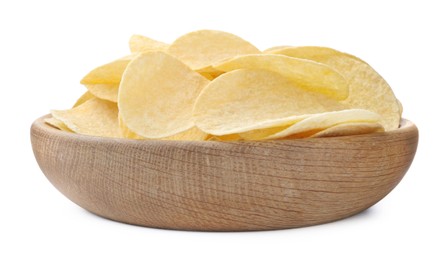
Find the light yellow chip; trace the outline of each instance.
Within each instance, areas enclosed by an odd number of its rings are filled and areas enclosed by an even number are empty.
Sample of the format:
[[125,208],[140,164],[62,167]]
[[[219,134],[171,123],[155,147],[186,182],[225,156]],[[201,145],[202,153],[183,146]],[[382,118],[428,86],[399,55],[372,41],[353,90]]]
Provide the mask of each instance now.
[[358,123],[346,123],[334,126],[321,131],[317,133],[312,135],[311,137],[326,137],[347,136],[365,134],[373,133],[378,132],[382,132],[385,130],[380,123],[356,122]]
[[242,140],[241,136],[237,134],[230,134],[228,135],[218,136],[212,135],[208,135],[206,139],[204,140],[209,141],[235,141]]
[[294,83],[277,73],[265,70],[255,69],[240,69],[223,74],[211,82],[201,93],[196,102],[194,109],[194,117],[195,123],[202,131],[218,136],[244,132],[256,129],[286,125],[304,115],[347,109],[344,105],[337,101],[320,94],[305,91],[297,87]]
[[132,54],[134,55],[129,55],[98,67],[89,72],[81,81],[81,84],[86,85],[104,84],[115,85],[119,85],[122,77],[122,75],[130,61],[134,58],[136,54]]
[[265,132],[265,134],[269,134],[263,136],[258,133],[245,133],[240,135],[245,139],[249,140],[272,139],[276,139],[298,134],[324,130],[333,126],[345,123],[359,122],[376,123],[382,118],[377,114],[373,112],[361,109],[350,109],[348,110],[328,112],[311,115],[304,119],[294,124],[283,129],[277,128],[274,130],[278,131],[272,134],[269,132]]
[[70,129],[75,133],[106,137],[120,137],[120,133],[118,123],[118,111],[116,103],[103,100],[97,98],[93,98],[74,108],[67,110],[52,110],[51,113],[54,118],[61,121]]
[[145,138],[140,136],[135,133],[128,128],[125,124],[120,113],[118,113],[118,118],[119,126],[121,137],[131,139],[136,139],[140,140],[143,139],[147,139]]
[[402,104],[400,100],[397,99],[399,109],[400,117],[402,117],[402,114],[404,109]]
[[95,96],[88,91],[86,91],[82,96],[78,98],[78,99],[75,103],[72,108],[76,107],[84,103],[89,100],[94,98]]
[[[171,140],[192,141],[202,141],[207,139],[209,135],[205,133],[199,129],[195,127],[193,127],[183,132],[167,137],[159,139],[162,140]],[[148,139],[138,135],[129,129],[125,124],[122,119],[120,115],[119,116],[119,125],[122,137],[132,139]]]
[[129,41],[129,47],[131,52],[134,53],[142,52],[147,51],[166,51],[169,46],[168,44],[158,41],[152,39],[141,35],[132,35]]
[[122,119],[129,129],[137,134],[146,138],[162,138],[172,136],[194,127],[192,116],[192,111],[195,100],[203,88],[208,84],[208,80],[175,58],[163,52],[147,52],[139,55],[129,64],[123,76],[118,95],[118,104]]
[[369,65],[355,56],[337,51],[333,49],[322,47],[290,47],[275,51],[272,53],[285,55],[298,58],[309,59],[328,65],[343,75],[349,83],[349,97],[344,101],[352,108],[359,108],[369,110],[377,113],[381,115],[382,119],[379,123],[384,126],[386,131],[392,130],[398,128],[401,118],[400,112],[401,112],[398,102],[392,90],[385,80]]
[[284,45],[280,45],[282,46],[277,46],[271,47],[269,48],[264,50],[263,53],[266,54],[271,54],[277,52],[279,50],[292,47],[293,46]]
[[186,34],[180,37],[171,44],[168,49],[168,53],[176,57],[194,70],[201,70],[223,60],[239,55],[254,54],[261,53],[255,46],[237,36],[226,32],[211,30],[201,30]]
[[58,129],[68,132],[72,132],[63,122],[53,117],[48,117],[50,118],[45,118],[44,122],[45,121],[48,124]]
[[167,137],[161,139],[164,140],[168,140],[187,141],[201,141],[206,140],[206,139],[208,136],[208,134],[202,131],[196,127],[193,127],[183,132]]
[[117,103],[117,100],[119,85],[117,84],[87,84],[89,85],[85,85],[85,86],[91,94],[98,98]]
[[344,77],[334,70],[326,65],[310,60],[290,57],[282,55],[268,54],[254,54],[248,55],[238,56],[215,65],[214,67],[218,70],[224,71],[226,72],[238,69],[262,69],[272,71],[278,73],[296,83],[298,86],[310,91],[321,93],[333,98],[340,100],[346,99],[348,95],[348,84]]

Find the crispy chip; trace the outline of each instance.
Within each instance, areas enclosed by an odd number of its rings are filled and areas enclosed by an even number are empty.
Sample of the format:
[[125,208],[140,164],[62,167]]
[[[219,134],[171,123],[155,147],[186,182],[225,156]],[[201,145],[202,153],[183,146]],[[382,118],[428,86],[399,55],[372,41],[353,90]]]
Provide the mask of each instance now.
[[[159,139],[162,140],[168,140],[199,141],[206,140],[208,136],[209,135],[205,133],[199,129],[195,127],[193,127],[183,132],[167,137]],[[118,116],[119,120],[119,125],[122,137],[132,139],[148,139],[138,135],[129,129],[125,124],[122,119],[120,115]]]
[[168,49],[168,53],[176,57],[194,70],[201,70],[225,59],[231,58],[238,55],[253,54],[261,53],[255,46],[235,35],[221,31],[209,30],[201,30],[186,34],[180,37],[171,44]]
[[237,134],[230,134],[228,135],[218,136],[212,135],[208,135],[206,139],[204,140],[211,141],[235,141],[242,140],[241,136]]
[[238,133],[256,129],[285,125],[304,115],[347,109],[341,103],[317,93],[308,92],[296,87],[294,83],[274,72],[257,69],[240,69],[223,74],[207,85],[198,98],[194,108],[194,119],[197,126],[203,131],[217,136]]
[[116,103],[103,100],[97,98],[93,98],[74,108],[67,110],[52,110],[51,113],[53,117],[61,121],[70,129],[75,133],[106,137],[120,137],[120,133],[118,123],[118,111]]
[[135,133],[128,128],[125,124],[120,113],[118,113],[118,120],[121,137],[131,139],[139,139],[137,140],[143,139],[147,139],[145,138],[140,136]]
[[400,100],[397,99],[399,110],[400,117],[402,117],[403,109],[404,111],[403,106]]
[[298,58],[309,59],[328,65],[343,75],[349,83],[349,95],[345,102],[352,108],[360,108],[376,112],[382,116],[380,123],[388,131],[398,128],[401,118],[400,113],[401,111],[397,100],[393,92],[390,87],[382,77],[369,65],[365,62],[354,56],[328,48],[322,47],[290,47],[275,51],[272,53],[285,55]]
[[330,97],[340,100],[346,99],[348,95],[348,88],[347,81],[336,71],[326,65],[310,60],[290,57],[282,55],[268,54],[255,54],[251,55],[238,56],[213,66],[218,70],[225,71],[225,72],[243,68],[248,69],[262,69],[272,71],[278,73],[296,83],[298,86],[308,90],[324,94]]
[[169,46],[168,44],[154,40],[150,38],[140,35],[132,35],[129,41],[129,47],[131,52],[134,53],[148,51],[166,51]]
[[72,108],[76,107],[95,97],[95,96],[88,91],[86,91],[82,96],[78,98],[78,99],[75,103]]
[[89,72],[81,81],[81,84],[85,85],[106,84],[115,85],[119,85],[121,80],[122,75],[126,68],[129,62],[134,58],[136,54],[132,54],[134,55],[129,55],[98,67]]
[[[275,129],[280,130],[273,134],[270,134],[270,132],[266,132],[267,135],[259,135],[259,133],[254,133],[249,136],[246,132],[241,136],[245,139],[251,140],[268,139],[276,139],[298,134],[307,133],[318,132],[336,125],[346,123],[359,122],[376,123],[380,120],[380,116],[373,112],[361,109],[351,109],[347,110],[328,112],[311,115],[304,119],[290,126],[283,129]],[[303,135],[301,136],[305,137],[308,135]]]
[[345,136],[365,134],[385,131],[381,124],[377,123],[359,122],[357,123],[346,123],[334,126],[321,131],[311,136],[312,137],[326,137]]
[[266,54],[271,54],[277,52],[279,50],[292,47],[293,46],[284,45],[280,45],[282,46],[277,46],[271,47],[269,48],[264,50],[263,53]]
[[44,121],[50,125],[61,130],[69,132],[74,132],[66,126],[63,122],[53,117],[48,117],[50,118],[45,118],[45,120]]
[[119,85],[115,84],[88,84],[90,85],[85,85],[85,86],[89,91],[91,94],[98,98],[110,101],[116,103],[118,94]]
[[192,115],[193,104],[202,89],[208,84],[208,80],[189,68],[184,64],[175,58],[163,52],[147,52],[139,55],[129,64],[127,69],[123,76],[118,95],[118,104],[122,119],[129,129],[137,134],[146,138],[162,138],[170,136],[186,131],[194,126]]

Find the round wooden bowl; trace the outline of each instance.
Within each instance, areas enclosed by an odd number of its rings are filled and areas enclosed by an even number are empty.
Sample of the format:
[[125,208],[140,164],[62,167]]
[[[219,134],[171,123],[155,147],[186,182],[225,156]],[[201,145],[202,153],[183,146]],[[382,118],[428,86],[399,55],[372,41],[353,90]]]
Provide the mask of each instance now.
[[330,222],[357,214],[375,204],[389,193],[400,181],[410,166],[416,151],[418,140],[418,131],[415,125],[407,120],[403,120],[399,129],[390,132],[340,137],[288,140],[236,142],[133,140],[95,137],[63,132],[45,124],[42,117],[36,120],[31,127],[31,140],[35,156],[40,167],[51,183],[70,200],[87,210],[105,218],[127,223],[151,227],[187,230],[224,231],[267,230],[298,227]]

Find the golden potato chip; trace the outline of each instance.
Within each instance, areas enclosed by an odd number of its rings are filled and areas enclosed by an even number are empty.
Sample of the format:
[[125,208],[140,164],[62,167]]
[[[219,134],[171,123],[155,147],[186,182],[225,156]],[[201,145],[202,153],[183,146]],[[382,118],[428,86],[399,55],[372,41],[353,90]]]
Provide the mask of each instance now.
[[345,136],[365,134],[385,131],[381,124],[377,123],[367,122],[357,122],[355,123],[345,123],[334,126],[323,130],[311,136],[312,137],[326,137]]
[[118,94],[119,84],[88,84],[84,86],[89,90],[91,94],[98,98],[110,101],[116,103]]
[[118,123],[118,111],[116,103],[103,100],[97,98],[93,98],[74,108],[67,110],[52,110],[51,113],[56,119],[61,121],[70,129],[75,133],[106,137],[120,137],[120,133]]
[[150,38],[140,35],[132,35],[129,41],[129,47],[131,52],[134,53],[148,51],[166,51],[169,46],[168,44],[154,40]]
[[121,80],[122,75],[126,68],[129,62],[134,58],[136,54],[132,54],[134,55],[129,55],[106,64],[98,67],[89,72],[81,81],[81,84],[85,85],[106,84],[115,85],[119,85]]
[[241,136],[237,134],[230,134],[228,135],[218,136],[212,135],[208,135],[206,139],[204,140],[211,141],[235,141],[242,140]]
[[402,103],[401,104],[400,100],[397,99],[399,110],[400,117],[402,117],[403,109],[404,111]]
[[219,64],[213,65],[215,69],[227,72],[238,69],[262,69],[272,71],[278,73],[296,83],[298,86],[310,91],[321,93],[333,98],[340,100],[346,99],[348,95],[348,88],[347,81],[336,71],[326,65],[310,60],[290,57],[282,55],[268,54],[253,54],[234,57]]
[[69,132],[74,132],[66,126],[63,122],[53,117],[48,117],[50,118],[45,118],[45,122],[50,125],[61,130]]
[[336,125],[349,122],[362,122],[377,123],[381,119],[380,115],[370,111],[361,109],[348,109],[350,110],[335,111],[316,114],[310,115],[306,118],[286,128],[279,131],[273,134],[266,136],[259,136],[259,134],[254,135],[250,136],[246,134],[240,135],[245,139],[251,140],[256,139],[276,139],[298,134],[303,133],[307,133],[311,131],[320,131]]
[[266,49],[262,52],[265,54],[271,54],[279,50],[292,47],[293,46],[284,45],[280,45],[282,46],[277,46],[271,47],[267,49]]
[[201,141],[205,140],[208,136],[208,134],[202,131],[196,127],[193,127],[183,132],[178,133],[174,135],[167,137],[161,139],[163,140],[174,140],[193,141]]
[[[174,140],[195,141],[199,141],[206,140],[208,136],[209,135],[203,132],[199,129],[195,127],[193,127],[185,131],[171,136],[159,139],[160,140]],[[122,119],[120,115],[118,116],[119,120],[119,125],[121,132],[122,137],[126,138],[135,139],[149,139],[138,135],[129,129],[125,124]]]
[[391,88],[381,76],[367,63],[352,55],[340,52],[329,48],[321,47],[290,47],[275,51],[272,53],[285,55],[298,58],[309,59],[328,65],[343,75],[349,83],[349,95],[345,102],[352,108],[359,108],[369,110],[377,113],[381,115],[382,119],[379,123],[388,131],[398,128],[401,119],[400,112],[400,108],[397,100]]
[[243,132],[251,130],[284,125],[293,121],[304,115],[346,109],[346,107],[339,102],[321,94],[305,91],[295,86],[295,84],[279,74],[270,71],[257,69],[239,69],[224,74],[215,79],[205,87],[196,101],[193,115],[196,126],[205,132],[218,136]]
[[176,57],[194,70],[199,70],[210,66],[225,59],[239,55],[252,54],[258,54],[260,52],[255,46],[235,35],[221,31],[209,30],[201,30],[186,34],[180,37],[171,44],[168,49],[168,53]]
[[143,137],[142,137],[138,135],[132,131],[127,127],[122,119],[122,117],[120,113],[118,113],[118,120],[121,137],[131,139],[147,139]]
[[209,81],[197,73],[175,58],[163,52],[147,52],[139,55],[129,64],[122,78],[118,96],[118,104],[122,119],[129,129],[137,134],[146,138],[162,138],[174,135],[187,130],[193,127],[192,110],[196,98]]
[[224,73],[224,71],[222,71],[218,70],[211,66],[210,66],[197,70],[196,71],[209,80],[213,80],[214,79],[220,75]]
[[72,108],[76,107],[95,97],[95,96],[88,91],[86,91],[82,96],[78,98],[78,99],[75,103]]

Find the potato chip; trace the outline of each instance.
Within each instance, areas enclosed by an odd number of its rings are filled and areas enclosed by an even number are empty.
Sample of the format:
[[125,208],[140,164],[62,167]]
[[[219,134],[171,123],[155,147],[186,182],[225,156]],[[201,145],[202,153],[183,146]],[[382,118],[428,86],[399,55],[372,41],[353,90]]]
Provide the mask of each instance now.
[[334,126],[323,130],[311,136],[312,137],[327,137],[346,136],[366,134],[385,131],[381,124],[377,123],[367,122],[358,122],[356,123],[346,123]]
[[63,122],[53,117],[48,117],[50,118],[45,118],[44,122],[45,121],[48,124],[58,129],[69,132],[74,132],[66,126]]
[[106,64],[98,67],[89,72],[81,81],[81,84],[85,85],[106,84],[115,85],[119,85],[121,80],[122,75],[126,68],[129,62],[134,58],[136,54],[132,54],[134,55],[129,55]]
[[267,54],[271,54],[279,50],[292,47],[293,46],[284,45],[280,45],[282,46],[277,46],[271,47],[267,49],[266,49],[261,53]]
[[278,126],[288,123],[303,115],[347,109],[340,102],[326,97],[324,95],[305,91],[295,86],[295,84],[279,74],[270,71],[257,69],[239,69],[223,74],[214,80],[202,91],[195,104],[194,111],[195,124],[203,131],[217,136],[238,133],[256,129]]
[[237,69],[262,69],[272,71],[278,73],[296,83],[298,86],[310,91],[321,93],[333,98],[340,100],[346,99],[348,95],[348,88],[347,81],[336,71],[326,65],[310,60],[290,57],[282,55],[268,54],[254,54],[250,55],[238,56],[215,65],[215,69],[227,72]]
[[98,98],[110,101],[116,103],[118,94],[119,85],[115,84],[89,84],[84,86],[89,90],[90,93]]
[[183,132],[178,133],[174,135],[167,137],[161,139],[163,140],[172,140],[195,141],[201,141],[205,140],[208,136],[208,134],[202,131],[196,127],[193,127]]
[[400,117],[402,117],[403,109],[404,111],[403,106],[400,100],[397,99],[399,110]]
[[52,110],[51,113],[53,117],[61,121],[70,129],[75,133],[106,137],[120,137],[120,133],[118,123],[118,111],[116,103],[103,100],[97,98],[93,98],[74,108],[67,110]]
[[[240,134],[243,138],[249,140],[272,139],[276,139],[298,134],[316,132],[344,123],[359,122],[376,123],[380,120],[381,116],[371,111],[360,109],[350,109],[347,110],[328,112],[311,115],[304,119],[290,126],[283,129],[279,128],[277,132],[270,134],[272,132],[265,132],[266,135],[261,135],[258,133],[248,133]],[[302,136],[306,138],[306,135]]]
[[197,73],[175,58],[163,52],[147,52],[139,55],[129,64],[123,76],[118,95],[118,104],[122,119],[129,129],[137,134],[146,138],[162,138],[174,135],[187,130],[193,127],[192,110],[196,98],[209,81]]
[[140,35],[132,35],[129,41],[129,47],[131,52],[134,53],[148,51],[166,51],[169,46],[168,44],[154,40],[150,38]]
[[204,140],[209,141],[235,141],[242,140],[241,136],[237,134],[230,134],[228,135],[218,136],[212,135],[208,135],[206,139]]
[[272,53],[285,55],[298,58],[309,59],[328,65],[343,75],[349,83],[349,96],[344,102],[354,108],[359,108],[369,110],[377,113],[381,115],[382,119],[379,123],[388,131],[398,128],[401,119],[400,112],[400,108],[397,100],[393,92],[390,87],[382,77],[367,63],[352,55],[340,52],[329,48],[321,47],[292,47],[277,50]]
[[118,120],[121,137],[131,139],[136,139],[140,140],[143,139],[147,139],[145,138],[140,136],[135,133],[128,128],[125,124],[120,113],[118,113]]
[[[199,129],[195,127],[193,127],[185,131],[171,136],[159,139],[160,140],[180,140],[195,141],[199,141],[206,140],[208,136],[209,135],[205,133]],[[132,139],[148,139],[138,135],[129,129],[125,124],[122,119],[120,115],[118,116],[119,120],[119,125],[122,137]]]
[[88,91],[86,92],[80,97],[78,99],[75,103],[72,108],[76,107],[95,97],[95,96]]
[[239,55],[252,54],[258,54],[260,52],[255,46],[235,35],[221,31],[209,30],[201,30],[186,34],[180,37],[171,44],[168,49],[168,53],[176,57],[194,70],[199,70],[210,66],[225,59]]

